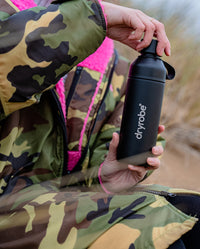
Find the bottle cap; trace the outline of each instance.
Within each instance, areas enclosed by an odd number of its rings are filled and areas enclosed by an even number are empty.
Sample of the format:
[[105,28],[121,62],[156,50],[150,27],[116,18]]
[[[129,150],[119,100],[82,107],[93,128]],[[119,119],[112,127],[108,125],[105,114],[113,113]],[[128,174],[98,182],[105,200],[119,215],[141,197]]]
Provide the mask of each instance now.
[[144,48],[141,52],[141,54],[148,53],[155,54],[156,55],[157,54],[156,51],[158,41],[154,39],[153,39],[148,47]]

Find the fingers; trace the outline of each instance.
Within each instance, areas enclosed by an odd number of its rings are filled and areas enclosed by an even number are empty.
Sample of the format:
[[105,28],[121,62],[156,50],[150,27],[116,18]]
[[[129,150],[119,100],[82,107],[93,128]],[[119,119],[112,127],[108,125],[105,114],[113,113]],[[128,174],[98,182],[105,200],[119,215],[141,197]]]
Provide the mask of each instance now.
[[142,175],[142,174],[146,174],[147,170],[145,167],[132,165],[128,165],[128,169],[131,171],[137,172],[138,173]]
[[163,56],[164,51],[167,56],[169,56],[171,52],[169,51],[171,50],[169,41],[166,34],[164,25],[160,22],[148,16],[142,12],[138,10],[134,10],[136,13],[136,17],[134,17],[134,13],[133,12],[131,16],[128,17],[132,20],[129,22],[134,30],[133,34],[129,36],[129,39],[137,40],[141,40],[142,36],[143,37],[142,41],[138,43],[137,47],[136,45],[136,50],[139,51],[148,46],[151,42],[154,36],[158,39],[157,53],[159,56]]
[[147,170],[153,170],[158,169],[160,165],[160,161],[158,157],[159,156],[161,156],[163,152],[163,147],[161,146],[156,146],[152,148],[152,153],[153,153],[155,157],[148,157],[147,160],[147,164],[150,166],[146,167],[132,165],[128,165],[128,169],[132,171],[136,171],[138,173],[142,175],[143,174],[147,172]]
[[[149,46],[153,38],[156,31],[156,27],[151,20],[153,18],[150,18],[143,13],[141,13],[140,16],[141,19],[143,24],[144,29],[143,30],[143,38],[141,42],[140,42],[136,48],[136,50],[140,51],[141,50],[146,47]],[[142,38],[141,36],[140,39]]]
[[146,168],[149,170],[153,170],[158,169],[160,165],[160,161],[159,158],[155,157],[151,157],[147,158],[147,164],[150,165]]
[[135,17],[130,19],[130,23],[131,22],[129,26],[130,29],[131,27],[133,31],[134,30],[129,37],[129,39],[135,40],[139,42],[142,39],[145,28],[145,26],[141,19],[136,16]]
[[152,152],[154,156],[161,156],[163,152],[164,151],[162,146],[160,144],[159,146],[155,146],[152,148]]
[[131,174],[137,178],[137,182],[138,182],[143,179],[147,172],[147,168],[139,166],[132,165],[128,165],[128,169],[133,173]]
[[[137,171],[139,173],[143,174],[144,172],[144,170],[153,170],[159,168],[160,164],[160,161],[158,157],[162,155],[164,151],[163,147],[159,145],[160,146],[155,146],[152,148],[152,152],[155,157],[148,157],[147,160],[147,164],[150,165],[146,168],[141,166],[129,165],[128,166],[129,169],[133,171]],[[114,132],[110,143],[108,157],[107,155],[107,160],[112,161],[116,160],[117,156],[117,149],[119,142],[119,134]],[[165,127],[162,125],[159,126],[160,131],[163,131]]]
[[110,143],[109,150],[108,154],[107,159],[111,161],[116,160],[117,148],[117,147],[119,143],[119,137],[118,133],[116,133],[114,132],[112,136],[112,139]]
[[149,45],[154,37],[156,37],[158,41],[157,49],[156,51],[159,56],[162,56],[165,51],[165,53],[168,57],[169,56],[171,52],[171,49],[169,41],[165,32],[165,29],[163,24],[156,20],[151,18],[146,18],[148,17],[144,18],[143,17],[143,21],[145,28],[143,32],[144,32],[144,36],[142,41],[140,42],[136,48],[136,50],[140,51],[141,50]]
[[155,169],[159,168],[160,164],[160,159],[158,157],[162,155],[164,150],[162,146],[155,146],[152,148],[152,152],[155,157],[148,157],[147,159],[147,163],[150,167],[147,168],[149,169]]
[[155,37],[156,37],[158,41],[157,50],[157,54],[160,56],[162,56],[165,51],[165,53],[167,56],[170,56],[171,52],[170,42],[169,41],[166,34],[164,25],[158,21],[154,19],[152,21],[153,23],[156,27],[155,33]]
[[158,130],[158,134],[159,134],[165,131],[165,126],[163,125],[159,125]]
[[159,158],[155,157],[150,157],[146,159],[148,160],[147,161],[148,167],[139,166],[133,165],[128,165],[128,169],[132,171],[135,171],[141,174],[143,174],[145,171],[145,173],[149,170],[153,170],[158,169],[160,165],[160,161]]

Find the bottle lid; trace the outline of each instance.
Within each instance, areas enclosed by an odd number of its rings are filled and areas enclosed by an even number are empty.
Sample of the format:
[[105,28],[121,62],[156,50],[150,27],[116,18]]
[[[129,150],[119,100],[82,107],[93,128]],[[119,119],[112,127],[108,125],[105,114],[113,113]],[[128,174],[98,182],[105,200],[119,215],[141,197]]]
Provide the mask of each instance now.
[[158,42],[157,40],[153,39],[148,47],[144,48],[141,52],[141,54],[147,53],[156,54],[154,55],[158,54],[156,52],[156,50]]

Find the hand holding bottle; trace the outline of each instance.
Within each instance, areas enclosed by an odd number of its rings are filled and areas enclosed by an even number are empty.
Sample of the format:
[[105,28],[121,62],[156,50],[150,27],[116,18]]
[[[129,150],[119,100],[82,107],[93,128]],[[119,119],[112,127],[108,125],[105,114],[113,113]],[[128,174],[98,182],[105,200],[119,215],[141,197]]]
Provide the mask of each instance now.
[[[149,165],[148,167],[144,167],[140,166],[123,164],[116,159],[118,143],[119,143],[119,136],[117,133],[113,133],[113,137],[110,144],[109,151],[107,157],[102,166],[101,171],[101,180],[104,187],[110,192],[119,192],[125,190],[126,190],[132,187],[142,180],[146,174],[148,170],[153,170],[158,169],[160,165],[160,161],[158,157],[162,155],[163,151],[163,150],[162,146],[156,146],[152,148],[152,154],[156,157],[151,157],[147,159],[147,161]],[[158,134],[164,131],[164,126],[160,125],[158,130]]]

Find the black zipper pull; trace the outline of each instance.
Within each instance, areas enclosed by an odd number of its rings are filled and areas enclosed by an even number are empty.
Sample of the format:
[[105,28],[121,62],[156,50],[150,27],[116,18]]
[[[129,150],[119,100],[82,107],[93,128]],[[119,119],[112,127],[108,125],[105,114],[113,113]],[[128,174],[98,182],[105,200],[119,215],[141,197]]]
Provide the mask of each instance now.
[[78,66],[76,69],[76,71],[75,71],[71,86],[67,97],[66,100],[66,115],[68,114],[68,110],[70,103],[71,100],[75,91],[75,90],[80,78],[82,70],[83,70],[83,67]]
[[150,193],[156,195],[163,196],[167,198],[168,197],[176,197],[176,194],[175,193],[171,193],[166,191],[150,190],[151,189],[147,190],[142,190],[145,192]]
[[176,197],[176,194],[175,193],[171,193],[166,191],[161,191],[160,194],[161,196],[168,197]]

